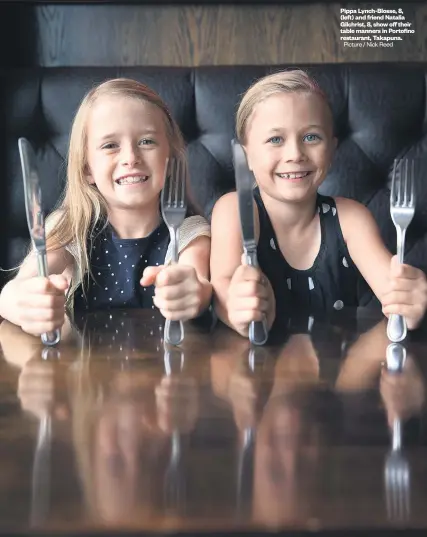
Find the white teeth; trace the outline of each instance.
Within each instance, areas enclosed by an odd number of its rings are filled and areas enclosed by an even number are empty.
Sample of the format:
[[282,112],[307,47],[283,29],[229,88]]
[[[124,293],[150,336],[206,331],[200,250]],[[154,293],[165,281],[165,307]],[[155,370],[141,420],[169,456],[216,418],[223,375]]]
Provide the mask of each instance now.
[[148,180],[148,176],[128,176],[130,177],[125,177],[118,180],[117,182],[119,185],[136,184],[134,183],[144,182]]
[[294,179],[303,178],[307,176],[310,172],[300,172],[298,173],[297,173],[278,174],[279,176],[279,177],[287,179]]

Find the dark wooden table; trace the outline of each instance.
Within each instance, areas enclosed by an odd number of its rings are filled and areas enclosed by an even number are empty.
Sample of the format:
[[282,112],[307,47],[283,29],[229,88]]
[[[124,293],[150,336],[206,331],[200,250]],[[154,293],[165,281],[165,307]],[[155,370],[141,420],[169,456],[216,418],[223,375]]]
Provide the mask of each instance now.
[[341,312],[333,319],[295,319],[284,321],[266,346],[252,350],[247,341],[220,324],[213,332],[202,326],[186,324],[186,339],[180,349],[167,349],[162,340],[163,319],[152,312],[127,311],[98,312],[75,320],[64,328],[62,341],[56,349],[44,349],[40,341],[7,322],[0,324],[1,362],[0,389],[0,534],[9,535],[33,533],[67,535],[161,533],[198,534],[264,533],[277,532],[294,535],[302,532],[345,535],[396,530],[427,531],[427,436],[425,404],[425,386],[427,366],[427,338],[422,330],[405,341],[406,360],[402,372],[390,373],[386,366],[387,344],[384,320],[362,312]]

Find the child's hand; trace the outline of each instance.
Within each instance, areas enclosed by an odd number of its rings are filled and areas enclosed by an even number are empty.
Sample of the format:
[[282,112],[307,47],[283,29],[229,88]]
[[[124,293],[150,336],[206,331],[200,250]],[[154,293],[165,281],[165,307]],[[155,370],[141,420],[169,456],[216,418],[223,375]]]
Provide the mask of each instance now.
[[274,314],[275,306],[274,295],[269,281],[263,274],[260,269],[246,265],[240,265],[234,273],[229,285],[227,301],[227,310],[229,320],[237,332],[246,337],[248,336],[248,329],[251,321],[261,321],[264,315],[267,317],[267,327],[270,328],[274,319]]
[[155,285],[155,294],[153,300],[155,305],[166,319],[185,321],[197,317],[200,311],[202,303],[202,285],[198,278],[196,271],[193,267],[178,264],[168,266],[148,267],[144,270],[140,283],[143,286]]
[[405,317],[409,331],[416,328],[424,317],[427,305],[427,281],[424,272],[410,265],[402,264],[398,262],[397,256],[393,256],[390,267],[389,280],[389,288],[384,294],[381,301],[383,314],[388,317],[392,314],[399,314]]
[[68,287],[68,280],[62,275],[52,275],[47,278],[41,277],[33,277],[26,279],[16,279],[9,283],[12,287],[10,289],[16,311],[16,317],[19,325],[25,332],[39,337],[43,333],[50,332],[63,326],[65,318],[65,293]]

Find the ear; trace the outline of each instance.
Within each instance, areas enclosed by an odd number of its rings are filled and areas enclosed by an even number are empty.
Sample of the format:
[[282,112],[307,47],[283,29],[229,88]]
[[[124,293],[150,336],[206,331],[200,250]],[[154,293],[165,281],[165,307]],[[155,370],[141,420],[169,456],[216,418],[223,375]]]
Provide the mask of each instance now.
[[251,163],[248,152],[247,153],[247,148],[246,146],[242,144],[242,147],[245,153],[246,158],[249,170],[252,171],[253,171]]
[[95,184],[95,181],[87,164],[85,164],[84,167],[83,172],[88,184],[92,185]]

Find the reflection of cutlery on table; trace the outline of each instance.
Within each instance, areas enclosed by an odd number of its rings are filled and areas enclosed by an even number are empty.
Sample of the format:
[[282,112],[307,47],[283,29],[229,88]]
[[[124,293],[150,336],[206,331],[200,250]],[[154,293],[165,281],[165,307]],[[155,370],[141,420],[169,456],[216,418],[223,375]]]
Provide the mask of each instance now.
[[[50,506],[50,476],[51,454],[52,430],[52,419],[50,413],[46,412],[41,419],[39,423],[37,440],[33,462],[31,507],[30,522],[31,526],[39,526],[46,520]],[[59,350],[51,348],[44,348],[41,353],[42,360],[52,359],[54,360],[59,358]]]
[[387,346],[386,353],[386,368],[388,372],[398,373],[402,372],[406,361],[406,348],[402,344],[398,343],[391,343]]
[[[34,151],[28,140],[24,138],[19,138],[18,144],[23,175],[26,213],[29,230],[33,247],[37,257],[38,272],[39,276],[48,277],[48,266],[47,261],[44,219],[41,190]],[[42,342],[46,345],[56,345],[60,340],[60,330],[58,329],[53,332],[47,333],[41,335]]]
[[[181,509],[185,501],[185,475],[184,477],[181,461],[181,436],[178,430],[174,430],[171,439],[171,446],[170,457],[165,474],[164,487],[164,491],[165,509],[172,511],[177,511]],[[183,351],[175,347],[171,349],[166,343],[164,346],[164,361],[166,374],[170,376],[174,373],[179,373],[183,370],[185,357]]]
[[32,485],[31,512],[30,522],[32,526],[38,526],[46,521],[50,505],[50,473],[52,424],[50,415],[46,414],[40,421],[39,426],[37,442],[33,464]]
[[[237,495],[236,499],[237,509],[237,513],[239,517],[244,517],[251,508],[252,501],[253,479],[254,450],[256,438],[256,427],[246,427],[243,432],[243,441],[239,448],[237,474]],[[254,375],[260,358],[259,354],[261,350],[260,348],[250,347],[248,357],[248,368]]]
[[402,451],[401,424],[400,420],[396,419],[393,424],[392,443],[392,448],[386,459],[385,468],[385,485],[387,514],[389,519],[397,521],[402,521],[407,519],[410,514],[410,468],[409,463]]
[[251,510],[252,506],[253,478],[254,453],[255,443],[255,428],[248,428],[244,430],[243,437],[243,443],[239,448],[237,474],[236,508],[238,517],[246,517]]
[[[386,457],[384,473],[387,515],[390,520],[399,521],[404,521],[409,517],[410,511],[410,468],[409,463],[402,450],[402,421],[397,417],[393,422],[391,445],[391,449]],[[387,359],[387,371],[399,374],[403,371],[406,358],[406,350],[404,346],[398,343],[393,343],[388,345],[386,353]]]

